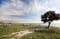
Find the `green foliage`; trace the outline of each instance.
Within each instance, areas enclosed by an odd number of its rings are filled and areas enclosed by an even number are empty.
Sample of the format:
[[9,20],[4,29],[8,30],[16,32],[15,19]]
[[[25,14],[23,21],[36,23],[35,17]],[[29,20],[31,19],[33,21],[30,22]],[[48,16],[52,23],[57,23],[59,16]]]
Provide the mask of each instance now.
[[23,37],[19,39],[60,39],[60,29],[55,27],[49,27],[52,28],[52,29],[47,30],[35,31],[34,33],[26,35],[27,36],[23,36]]
[[[8,39],[14,37],[14,36],[12,36],[8,37],[10,36],[2,37],[5,35],[11,34],[13,32],[17,32],[23,30],[30,29],[41,28],[45,28],[45,27],[41,25],[31,24],[26,25],[24,24],[10,24],[10,25],[3,27],[5,26],[0,26],[0,39]],[[35,31],[34,33],[26,35],[27,36],[23,36],[22,38],[19,39],[60,39],[60,29],[56,27],[50,27],[50,29],[49,30],[45,30]],[[17,37],[15,37],[15,38],[16,38]]]

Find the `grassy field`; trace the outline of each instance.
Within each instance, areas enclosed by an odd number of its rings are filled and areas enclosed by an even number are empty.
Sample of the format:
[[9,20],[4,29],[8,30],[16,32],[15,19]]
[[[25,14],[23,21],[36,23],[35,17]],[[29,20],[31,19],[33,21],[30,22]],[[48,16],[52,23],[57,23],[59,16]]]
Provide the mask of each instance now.
[[27,35],[22,37],[21,39],[60,39],[60,29],[52,27],[54,28],[50,30],[40,31],[35,31],[34,33],[30,34]]
[[[50,27],[50,29],[48,30],[36,31],[35,32],[22,37],[22,38],[19,39],[60,39],[60,29],[56,27]],[[2,37],[5,35],[11,34],[13,32],[17,32],[22,30],[31,29],[45,27],[41,25],[31,24],[26,25],[22,24],[12,24],[8,26],[0,26],[0,39],[7,39],[12,38],[8,36],[6,37]],[[16,38],[16,37],[15,36],[15,38]]]

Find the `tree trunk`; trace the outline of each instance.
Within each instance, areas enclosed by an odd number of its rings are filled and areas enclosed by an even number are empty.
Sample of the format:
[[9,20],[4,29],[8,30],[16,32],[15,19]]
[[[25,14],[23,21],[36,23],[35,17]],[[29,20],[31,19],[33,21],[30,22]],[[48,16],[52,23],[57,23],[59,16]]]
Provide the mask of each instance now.
[[48,27],[46,28],[49,28],[51,23],[52,22],[48,22]]

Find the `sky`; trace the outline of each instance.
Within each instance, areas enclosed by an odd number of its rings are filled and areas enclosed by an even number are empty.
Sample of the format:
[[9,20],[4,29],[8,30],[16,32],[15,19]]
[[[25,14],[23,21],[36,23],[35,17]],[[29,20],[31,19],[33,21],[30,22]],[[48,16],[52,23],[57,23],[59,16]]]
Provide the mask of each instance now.
[[[22,23],[41,23],[41,15],[50,10],[54,10],[56,13],[60,13],[60,0],[0,0],[0,21],[9,22]],[[59,25],[60,21],[54,21],[53,23],[54,25],[57,24]]]

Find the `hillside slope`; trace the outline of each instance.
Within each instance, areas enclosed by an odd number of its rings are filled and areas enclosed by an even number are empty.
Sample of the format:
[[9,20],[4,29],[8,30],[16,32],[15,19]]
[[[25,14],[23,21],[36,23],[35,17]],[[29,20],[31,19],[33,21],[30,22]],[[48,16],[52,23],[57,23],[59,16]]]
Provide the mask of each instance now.
[[[14,39],[12,38],[17,39],[15,38],[20,39],[60,39],[60,28],[55,27],[51,27],[51,25],[49,29],[46,28],[46,26],[39,25],[33,24],[26,24],[28,25],[20,24],[12,24],[8,26],[0,26],[0,39],[11,39],[9,38]],[[23,33],[25,31],[23,30],[28,30],[33,31],[35,32],[22,36],[24,37],[20,37],[20,34],[19,37],[16,37],[16,35],[19,35],[17,34],[19,33],[15,34],[14,33],[18,32],[23,31],[22,33],[25,34]],[[12,32],[14,34],[14,35],[9,36]],[[26,31],[25,32],[26,34]],[[5,36],[6,35],[8,36]]]
[[50,27],[50,29],[46,30],[48,29],[44,30],[35,30],[35,32],[31,34],[29,34],[25,36],[24,36],[21,38],[19,39],[60,39],[60,29],[56,27]]

